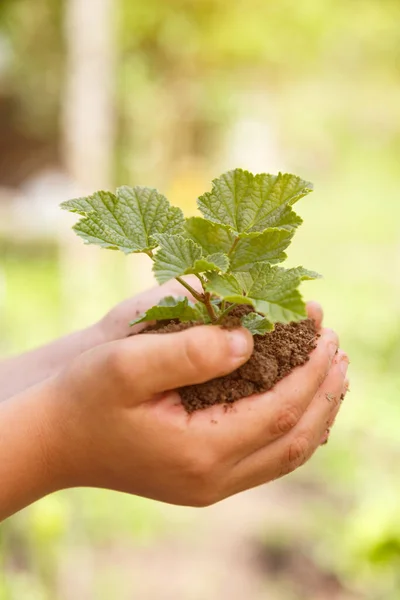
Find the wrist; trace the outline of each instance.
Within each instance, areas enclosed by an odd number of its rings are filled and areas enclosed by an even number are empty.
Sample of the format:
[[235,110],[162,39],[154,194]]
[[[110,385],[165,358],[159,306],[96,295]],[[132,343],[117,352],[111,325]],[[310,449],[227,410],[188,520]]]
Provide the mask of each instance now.
[[45,494],[51,493],[67,487],[65,475],[63,471],[65,463],[65,449],[66,445],[65,441],[68,419],[67,415],[64,414],[63,403],[58,387],[58,377],[52,377],[41,383],[36,389],[35,422],[35,428],[37,435],[42,466],[43,466],[41,479]]
[[0,464],[0,520],[4,519],[39,499],[58,490],[62,487],[58,469],[54,469],[54,461],[58,432],[53,423],[54,418],[48,408],[56,398],[52,397],[52,392],[47,381],[27,390],[21,394],[13,397],[0,404],[0,453],[2,457]]
[[79,480],[78,466],[82,467],[82,461],[79,455],[80,445],[79,434],[77,424],[79,420],[73,387],[67,370],[45,382],[46,392],[43,397],[38,417],[39,421],[38,427],[41,433],[43,460],[49,483],[52,492],[77,486],[82,484]]

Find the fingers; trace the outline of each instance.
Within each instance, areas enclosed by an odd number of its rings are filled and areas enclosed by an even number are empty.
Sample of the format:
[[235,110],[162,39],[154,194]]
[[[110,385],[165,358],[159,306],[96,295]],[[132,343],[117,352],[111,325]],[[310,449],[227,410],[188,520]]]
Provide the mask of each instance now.
[[[325,329],[321,334],[316,349],[311,353],[309,361],[304,365],[297,368],[267,393],[257,395],[237,401],[231,411],[226,412],[223,419],[218,419],[220,423],[219,433],[227,447],[230,447],[230,440],[235,439],[238,459],[262,447],[289,432],[297,425],[326,377],[336,353],[338,346],[338,339],[336,333],[331,330]],[[223,407],[212,407],[209,413],[213,419],[218,418],[218,411],[222,413]]]
[[340,398],[340,402],[327,423],[326,429],[320,442],[320,445],[324,445],[328,442],[330,434],[332,428],[335,423],[337,415],[340,409],[342,403],[347,393],[349,386],[349,381],[347,378],[344,383],[344,384]]
[[134,388],[136,400],[144,401],[159,393],[184,386],[203,382],[226,374],[236,369],[249,358],[253,349],[253,337],[245,328],[230,331],[210,326],[198,326],[178,333],[154,335],[145,334],[117,342],[112,352],[113,368]]
[[321,306],[319,303],[312,301],[313,302],[308,302],[306,306],[308,318],[314,320],[317,330],[320,330],[322,326],[323,318],[323,311]]
[[319,445],[328,422],[336,416],[341,403],[341,396],[345,382],[348,360],[347,355],[339,351],[325,380],[315,395],[311,404],[298,424],[291,432],[240,461],[233,473],[232,487],[236,492],[247,488],[256,486],[289,473],[305,463],[312,455]]

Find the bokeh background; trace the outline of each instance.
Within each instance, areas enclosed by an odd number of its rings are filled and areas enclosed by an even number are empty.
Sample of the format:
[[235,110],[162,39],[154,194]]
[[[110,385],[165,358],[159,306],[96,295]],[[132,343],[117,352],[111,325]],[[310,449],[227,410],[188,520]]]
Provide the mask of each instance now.
[[256,171],[288,170],[314,182],[316,191],[297,208],[305,220],[290,251],[290,263],[303,264],[324,274],[324,280],[305,286],[304,293],[324,303],[327,323],[339,331],[343,346],[351,355],[351,388],[328,446],[320,450],[312,462],[290,477],[202,510],[173,507],[103,491],[75,490],[48,497],[3,524],[0,529],[0,600],[225,600],[397,600],[400,596],[400,126],[400,0],[150,0],[0,0],[0,349],[3,355],[20,352],[95,321],[116,302],[153,284],[147,260],[84,247],[69,230],[73,220],[57,208],[60,201],[88,191],[123,184],[154,185],[191,214],[197,198],[223,170],[240,166]]

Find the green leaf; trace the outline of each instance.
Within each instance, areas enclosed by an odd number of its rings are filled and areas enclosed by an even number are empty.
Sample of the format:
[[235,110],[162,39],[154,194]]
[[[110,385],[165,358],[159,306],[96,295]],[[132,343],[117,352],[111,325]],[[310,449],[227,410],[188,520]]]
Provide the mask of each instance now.
[[88,213],[95,212],[101,213],[102,207],[108,205],[108,201],[114,199],[114,195],[108,192],[99,191],[88,197],[83,197],[61,202],[61,208],[70,212],[78,214],[85,217]]
[[[272,322],[281,322],[286,323],[303,319],[307,316],[305,304],[299,291],[298,287],[302,281],[316,279],[320,277],[317,273],[307,270],[302,267],[293,268],[288,270],[277,267],[271,267],[267,264],[263,265],[260,264],[253,267],[249,273],[251,280],[251,286],[247,278],[247,295],[253,298],[255,307],[258,311],[269,317]],[[242,286],[245,281],[246,274],[237,274]]]
[[279,322],[286,323],[303,319],[307,317],[306,306],[301,294],[297,288],[303,280],[314,280],[320,278],[319,274],[305,269],[301,267],[291,269],[287,270],[279,268],[273,275],[269,284],[269,292],[266,299],[261,299],[256,302],[257,311],[269,316],[272,322]]
[[225,273],[229,268],[229,259],[227,255],[219,252],[200,259],[195,261],[193,269],[193,273],[200,273],[208,271],[214,271],[216,270]]
[[[198,315],[196,320],[204,323],[207,324],[211,323],[211,319],[204,303],[200,302],[196,302],[195,306],[194,304],[194,309],[195,309]],[[221,311],[219,305],[218,305],[214,302],[212,302],[213,307],[216,317],[220,316]]]
[[[185,220],[180,209],[171,207],[167,199],[156,190],[142,187],[119,187],[115,193],[100,191],[90,196],[64,202],[61,207],[81,216],[74,229],[85,241],[105,248],[118,249],[125,253],[144,252],[154,259],[153,269],[159,284],[189,274],[201,275],[202,283],[211,294],[217,316],[221,313],[221,300],[251,305],[266,318],[253,314],[244,321],[256,331],[270,327],[270,322],[297,320],[306,316],[305,305],[298,289],[300,282],[318,276],[302,268],[286,270],[273,266],[287,258],[285,252],[302,220],[293,210],[293,205],[312,190],[312,185],[293,175],[280,173],[276,175],[264,174],[254,175],[242,169],[237,169],[224,174],[213,181],[211,191],[198,198],[198,205],[205,218],[194,217]],[[191,305],[185,300],[178,301],[170,299],[149,310],[141,319],[178,318],[182,320],[189,318],[209,322],[210,318],[203,304]]]
[[287,256],[284,251],[290,244],[293,236],[292,232],[287,230],[275,228],[269,228],[260,234],[254,233],[246,234],[242,234],[243,236],[238,242],[231,256],[231,271],[245,271],[252,267],[255,263],[262,262],[276,263],[281,262],[287,258]]
[[183,213],[179,208],[171,207],[166,197],[160,194],[157,190],[138,186],[132,187],[125,186],[117,189],[116,195],[109,192],[100,191],[90,196],[65,202],[60,206],[64,209],[84,216],[74,227],[77,234],[88,244],[95,244],[105,248],[118,249],[127,254],[137,252],[145,252],[153,249],[158,245],[153,235],[163,233],[174,234],[182,230],[184,221]]
[[160,301],[159,304],[149,309],[139,317],[129,324],[132,326],[143,322],[178,319],[182,322],[193,321],[198,321],[200,316],[199,312],[193,304],[189,302],[188,297],[180,297],[176,298],[169,296]]
[[186,274],[198,274],[207,271],[219,271],[224,272],[228,269],[229,263],[227,256],[222,253],[218,253],[204,257],[200,246],[191,240],[178,235],[159,234],[154,236],[161,247],[157,253],[154,261],[153,270],[156,278],[159,283],[163,283],[173,278],[179,277]]
[[242,325],[250,331],[254,335],[263,335],[269,331],[273,330],[274,326],[267,318],[260,315],[254,312],[253,312],[246,315],[241,319]]
[[185,220],[183,236],[190,238],[200,246],[201,246],[205,255],[214,254],[220,252],[227,254],[229,253],[235,241],[236,237],[233,232],[220,225],[211,222],[199,217],[192,217]]
[[255,264],[248,272],[223,275],[215,273],[210,274],[207,286],[208,291],[216,294],[231,302],[251,304],[260,312],[265,315],[273,322],[287,322],[300,320],[306,317],[305,305],[297,288],[302,281],[319,278],[318,274],[300,267],[288,270],[278,267],[274,267],[266,263]]
[[209,273],[208,280],[206,287],[207,291],[217,295],[226,300],[233,303],[253,305],[253,300],[244,296],[244,290],[235,275],[231,274],[225,274],[221,275],[216,273]]
[[241,169],[236,169],[224,174],[212,182],[212,190],[198,199],[198,207],[206,219],[229,228],[237,234],[256,232],[261,232],[270,227],[277,227],[292,230],[300,224],[301,220],[294,212],[290,206],[313,190],[311,184],[294,175],[278,173],[278,175],[264,174],[254,175]]
[[198,217],[192,217],[185,222],[184,235],[198,244],[205,254],[221,251],[229,255],[232,271],[248,270],[255,262],[268,262],[273,263],[282,262],[286,257],[284,250],[289,246],[293,236],[293,230],[274,228],[267,229],[261,233],[243,233],[239,239],[234,233],[223,226]]
[[157,241],[161,247],[157,252],[153,266],[153,271],[158,283],[163,283],[173,278],[181,276],[193,269],[195,262],[203,257],[201,247],[191,240],[186,239],[179,235],[173,236],[164,234],[156,237]]
[[288,207],[278,216],[276,224],[272,226],[280,228],[281,229],[290,231],[294,233],[297,228],[303,223],[303,219],[298,215],[294,211],[292,208]]

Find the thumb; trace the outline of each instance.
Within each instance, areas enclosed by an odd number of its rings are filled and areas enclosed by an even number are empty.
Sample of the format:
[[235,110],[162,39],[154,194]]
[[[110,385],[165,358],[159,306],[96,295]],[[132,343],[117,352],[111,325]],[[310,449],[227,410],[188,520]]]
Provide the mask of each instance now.
[[253,349],[253,336],[245,329],[226,330],[215,326],[197,326],[181,332],[166,334],[154,334],[135,336],[120,343],[125,346],[120,348],[124,370],[130,377],[134,376],[135,396],[140,400],[146,401],[155,394],[188,385],[200,383],[228,374],[243,364],[249,359]]

